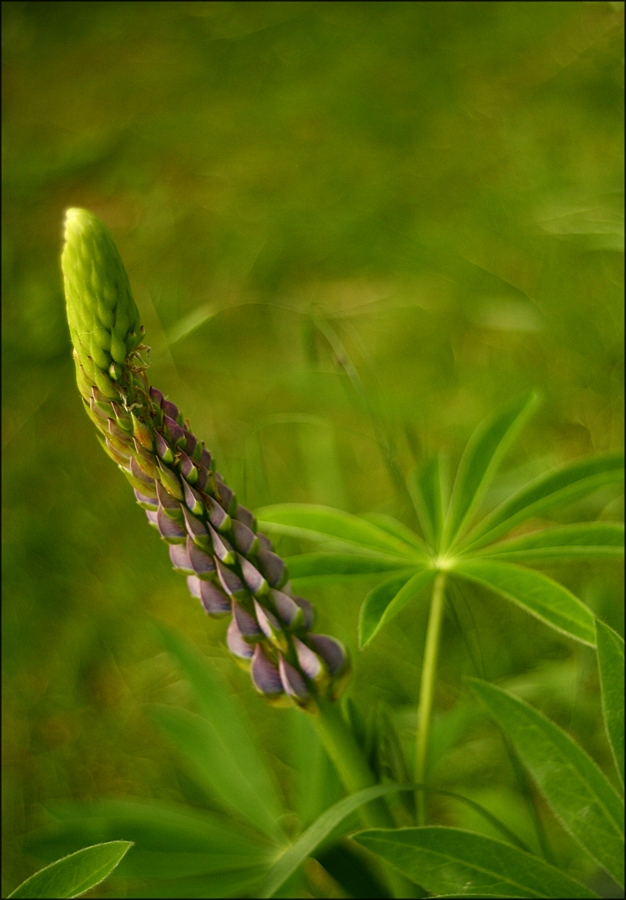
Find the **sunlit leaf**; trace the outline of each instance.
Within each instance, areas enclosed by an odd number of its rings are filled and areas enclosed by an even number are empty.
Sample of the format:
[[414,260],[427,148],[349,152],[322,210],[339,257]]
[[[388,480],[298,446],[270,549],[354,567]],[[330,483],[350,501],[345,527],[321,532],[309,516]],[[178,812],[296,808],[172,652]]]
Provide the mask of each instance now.
[[89,890],[106,878],[116,867],[132,845],[130,841],[117,840],[84,848],[57,861],[40,870],[17,887],[8,897],[13,898],[28,898],[32,900],[36,898],[66,898],[77,897]]
[[442,549],[450,545],[468,522],[482,500],[503,458],[538,402],[536,395],[532,394],[523,397],[491,414],[480,424],[471,437],[462,456],[454,483],[450,502],[443,526]]
[[425,566],[416,572],[415,569],[402,572],[389,578],[371,591],[365,599],[360,611],[359,622],[359,644],[362,648],[371,640],[384,624],[392,618],[426,585],[436,576],[434,568]]
[[581,884],[539,858],[497,839],[459,829],[433,826],[391,830],[375,829],[354,834],[352,839],[395,867],[404,875],[432,892],[450,894],[471,892],[480,896],[490,895],[505,897],[561,897],[584,898],[597,896]]
[[606,728],[618,772],[623,785],[624,781],[624,640],[611,628],[599,620],[596,621],[597,650],[602,696],[602,704]]
[[558,818],[579,844],[622,885],[624,874],[624,853],[623,802],[596,764],[572,738],[533,707],[493,685],[476,679],[470,679],[471,686],[510,740]]
[[428,553],[428,549],[423,540],[411,529],[395,518],[386,514],[374,512],[363,514],[362,518],[372,523],[384,531],[396,536],[405,543],[414,546],[420,550]]
[[361,575],[383,573],[406,567],[406,559],[401,559],[372,554],[368,555],[333,553],[320,553],[301,554],[300,556],[287,557],[286,561],[291,579],[305,578],[312,583],[332,582],[344,577],[348,578]]
[[616,452],[567,463],[535,479],[515,493],[479,522],[460,544],[459,549],[476,549],[490,543],[523,521],[537,515],[549,508],[566,503],[611,483],[619,483],[624,478],[623,453]]
[[624,528],[622,524],[606,522],[593,522],[553,527],[488,546],[479,552],[479,556],[495,556],[513,561],[538,560],[556,558],[581,557],[589,558],[602,557],[618,557],[624,555]]
[[387,784],[374,786],[358,792],[340,801],[321,815],[278,859],[271,870],[259,896],[265,898],[272,897],[281,886],[306,858],[314,854],[315,850],[338,825],[362,805],[386,794],[404,789],[413,789],[410,785]]
[[595,639],[594,617],[588,607],[561,585],[539,572],[497,559],[485,558],[461,558],[455,562],[453,572],[492,590],[517,604],[550,626],[593,647]]
[[439,549],[440,540],[445,510],[445,485],[442,456],[437,456],[427,461],[418,468],[408,480],[408,486],[419,521],[427,540],[435,550]]
[[255,730],[229,689],[208,662],[190,642],[184,639],[174,631],[158,624],[159,632],[167,648],[174,656],[194,689],[197,701],[205,717],[207,734],[210,734],[211,752],[210,763],[216,772],[225,771],[232,773],[230,781],[224,781],[220,775],[215,775],[225,791],[229,785],[238,806],[240,793],[245,791],[248,815],[252,814],[255,822],[263,823],[263,831],[279,839],[282,834],[276,823],[283,811],[279,796],[265,758],[257,742]]
[[420,553],[419,549],[362,518],[329,507],[301,504],[284,504],[262,508],[256,512],[260,529],[316,540],[326,540],[330,538],[348,545],[395,553],[404,557],[423,558],[425,553]]

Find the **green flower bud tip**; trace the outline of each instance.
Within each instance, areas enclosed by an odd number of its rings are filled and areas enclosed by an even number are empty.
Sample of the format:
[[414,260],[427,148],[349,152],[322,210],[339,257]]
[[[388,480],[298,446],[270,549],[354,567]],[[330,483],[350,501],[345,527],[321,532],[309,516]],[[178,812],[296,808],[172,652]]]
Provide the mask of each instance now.
[[[66,211],[64,242],[62,261],[68,319],[72,341],[79,361],[88,375],[95,368],[117,380],[121,374],[119,367],[126,359],[128,346],[134,346],[139,329],[139,314],[131,293],[129,282],[121,257],[107,228],[96,216],[84,209],[71,208]],[[116,393],[107,376],[105,381],[97,384],[106,396],[114,400]]]

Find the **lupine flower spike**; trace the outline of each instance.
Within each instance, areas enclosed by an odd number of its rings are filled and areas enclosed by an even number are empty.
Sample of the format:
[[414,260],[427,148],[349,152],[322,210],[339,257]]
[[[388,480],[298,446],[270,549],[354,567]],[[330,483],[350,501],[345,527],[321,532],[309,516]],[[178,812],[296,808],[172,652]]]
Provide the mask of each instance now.
[[314,711],[316,697],[337,698],[349,675],[349,661],[343,645],[332,637],[311,633],[314,613],[309,601],[293,593],[284,561],[274,552],[269,537],[258,531],[252,511],[239,504],[232,490],[225,484],[203,442],[194,435],[175,404],[149,384],[141,352],[149,349],[142,343],[144,331],[121,257],[107,228],[94,214],[82,209],[68,209],[65,222],[65,242],[62,258],[67,311],[79,390],[87,413],[98,429],[100,444],[133,486],[136,500],[168,546],[173,569],[186,575],[190,594],[197,598],[208,615],[232,617],[226,635],[227,648],[239,664],[249,669],[255,688],[273,702],[288,705],[293,703]]

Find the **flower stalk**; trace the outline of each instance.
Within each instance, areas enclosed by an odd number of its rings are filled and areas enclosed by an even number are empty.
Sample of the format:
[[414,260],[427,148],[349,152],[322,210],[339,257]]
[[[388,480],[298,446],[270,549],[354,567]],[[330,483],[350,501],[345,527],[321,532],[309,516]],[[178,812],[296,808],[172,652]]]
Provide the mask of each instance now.
[[281,705],[297,705],[313,713],[328,700],[337,698],[348,678],[350,666],[345,647],[333,637],[313,633],[313,605],[293,592],[285,563],[274,551],[269,537],[258,530],[254,514],[240,503],[217,471],[212,456],[173,403],[149,382],[141,353],[149,349],[143,342],[144,331],[121,257],[108,230],[96,216],[84,209],[67,210],[62,263],[67,309],[78,386],[86,413],[97,427],[100,444],[132,485],[137,503],[144,508],[149,522],[168,545],[173,568],[186,576],[189,590],[210,617],[230,617],[226,640],[231,656],[250,673],[255,689],[271,702]]

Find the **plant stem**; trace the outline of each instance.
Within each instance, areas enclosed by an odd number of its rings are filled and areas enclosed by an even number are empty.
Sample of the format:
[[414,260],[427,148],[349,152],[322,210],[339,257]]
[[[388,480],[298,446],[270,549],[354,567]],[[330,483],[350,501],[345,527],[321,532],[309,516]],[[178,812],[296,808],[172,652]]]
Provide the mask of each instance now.
[[[431,717],[441,625],[444,603],[445,572],[439,572],[436,577],[433,590],[425,646],[420,688],[417,726],[415,778],[416,783],[425,783]],[[418,825],[426,825],[426,791],[417,789],[417,817]]]

